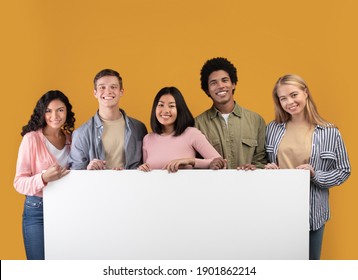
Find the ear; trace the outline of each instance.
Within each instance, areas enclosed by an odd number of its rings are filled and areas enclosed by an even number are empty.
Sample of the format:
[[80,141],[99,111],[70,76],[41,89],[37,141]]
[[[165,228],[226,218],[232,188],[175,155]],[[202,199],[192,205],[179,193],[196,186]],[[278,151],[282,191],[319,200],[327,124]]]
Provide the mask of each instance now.
[[94,97],[97,98],[97,92],[94,88]]
[[121,88],[120,91],[119,95],[122,97],[124,94],[124,88]]
[[307,89],[306,87],[303,91],[307,100],[308,97]]

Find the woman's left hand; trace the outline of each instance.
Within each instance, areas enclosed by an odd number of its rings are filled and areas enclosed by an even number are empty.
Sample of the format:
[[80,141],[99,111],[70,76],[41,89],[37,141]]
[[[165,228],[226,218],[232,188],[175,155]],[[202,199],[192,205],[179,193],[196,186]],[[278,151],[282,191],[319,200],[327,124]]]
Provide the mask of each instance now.
[[163,168],[164,169],[168,170],[168,172],[177,172],[181,165],[182,166],[190,165],[194,167],[195,163],[195,159],[193,158],[186,158],[184,159],[179,159],[173,160],[166,164]]
[[63,177],[69,173],[71,171],[66,169],[68,168],[63,167],[56,163],[53,163],[42,175],[42,179],[45,184],[46,184],[49,182],[57,180]]

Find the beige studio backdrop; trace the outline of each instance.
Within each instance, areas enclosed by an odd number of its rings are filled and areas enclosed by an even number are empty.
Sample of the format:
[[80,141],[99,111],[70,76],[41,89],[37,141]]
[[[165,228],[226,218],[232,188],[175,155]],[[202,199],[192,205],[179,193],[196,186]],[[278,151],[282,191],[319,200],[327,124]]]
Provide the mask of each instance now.
[[235,99],[242,105],[261,114],[268,123],[273,118],[272,87],[279,76],[288,73],[295,73],[304,77],[310,87],[321,114],[339,127],[349,152],[353,173],[347,182],[331,191],[332,220],[327,223],[322,254],[322,259],[358,259],[358,247],[357,238],[358,190],[354,167],[357,160],[356,132],[357,70],[358,61],[356,31],[358,24],[357,16],[358,5],[355,0],[309,0],[291,1],[283,0],[261,1],[226,0],[217,1],[209,0],[109,0],[105,1],[47,0],[1,0],[0,29],[1,33],[0,68],[2,95],[1,118],[2,122],[1,149],[0,204],[1,210],[0,259],[25,259],[21,229],[21,219],[24,196],[17,193],[13,187],[17,152],[21,139],[20,130],[27,122],[39,97],[50,89],[59,89],[69,96],[75,112],[77,128],[96,112],[97,102],[93,95],[92,79],[97,72],[104,68],[118,69],[124,80],[125,93],[119,105],[130,115],[144,122],[149,129],[149,115],[154,95],[164,86],[176,86],[182,91],[192,112],[196,116],[212,104],[200,88],[199,73],[202,65],[209,58],[220,56],[226,57],[237,66],[239,79]]

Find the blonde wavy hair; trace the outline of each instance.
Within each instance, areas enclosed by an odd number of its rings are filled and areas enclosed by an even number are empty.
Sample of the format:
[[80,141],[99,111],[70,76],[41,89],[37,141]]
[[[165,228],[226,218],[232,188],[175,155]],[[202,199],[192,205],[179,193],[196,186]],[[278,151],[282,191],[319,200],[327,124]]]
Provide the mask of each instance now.
[[288,74],[279,78],[275,84],[274,88],[272,92],[272,96],[274,101],[275,121],[279,123],[283,123],[288,121],[291,119],[291,115],[285,111],[283,109],[280,103],[277,92],[279,87],[282,85],[292,85],[296,86],[307,93],[307,102],[304,110],[305,116],[308,122],[316,125],[320,125],[326,127],[336,127],[324,119],[319,115],[317,108],[313,100],[312,95],[304,79],[297,75],[293,74]]

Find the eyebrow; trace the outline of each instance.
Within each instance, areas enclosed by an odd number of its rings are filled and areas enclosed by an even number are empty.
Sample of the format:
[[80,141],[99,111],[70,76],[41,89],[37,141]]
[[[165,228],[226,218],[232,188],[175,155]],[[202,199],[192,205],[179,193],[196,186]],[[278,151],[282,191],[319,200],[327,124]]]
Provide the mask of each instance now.
[[97,84],[97,88],[99,86],[108,85],[112,86],[115,85],[119,86],[119,83],[105,84],[107,83],[100,83],[102,84]]
[[[291,92],[287,95],[292,95],[294,93],[298,93],[298,91],[293,91]],[[280,97],[278,98],[285,97],[287,96],[281,96],[283,95],[277,97]]]
[[225,77],[221,77],[216,79],[209,80],[209,83],[214,81],[223,80],[228,80],[231,78],[228,76],[223,76]]
[[67,108],[64,106],[60,106],[62,107],[54,108],[55,109],[47,107],[46,110],[57,110]]
[[[174,103],[175,104],[177,102],[173,101],[171,102],[169,102],[169,104],[173,104]],[[166,103],[163,101],[159,100],[158,103]]]

